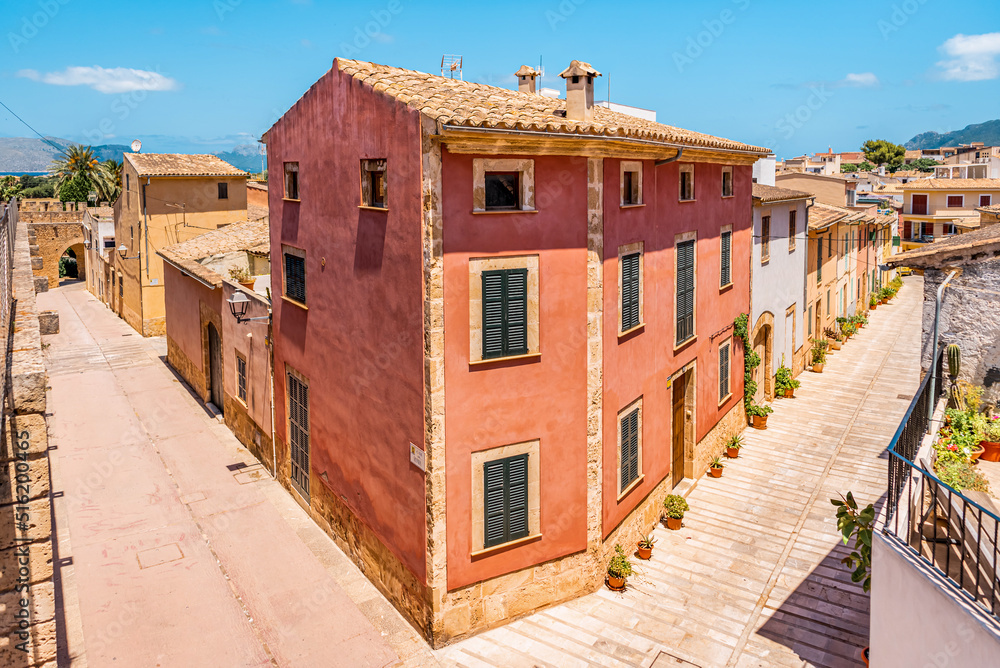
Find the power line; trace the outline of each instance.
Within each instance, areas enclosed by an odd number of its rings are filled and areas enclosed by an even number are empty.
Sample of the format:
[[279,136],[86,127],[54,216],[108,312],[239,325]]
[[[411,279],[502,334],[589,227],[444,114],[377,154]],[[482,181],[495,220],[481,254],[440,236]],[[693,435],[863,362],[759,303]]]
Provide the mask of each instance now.
[[61,152],[65,150],[65,147],[62,147],[49,140],[30,125],[14,112],[4,103],[0,100],[0,106],[2,106],[23,124],[27,127],[46,143]]

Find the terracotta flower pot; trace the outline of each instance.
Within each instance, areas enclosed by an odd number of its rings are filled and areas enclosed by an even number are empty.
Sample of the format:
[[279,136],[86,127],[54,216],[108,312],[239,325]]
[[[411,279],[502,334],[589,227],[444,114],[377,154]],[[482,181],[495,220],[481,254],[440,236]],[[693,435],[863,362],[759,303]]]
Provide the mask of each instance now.
[[753,428],[757,429],[762,430],[766,429],[767,418],[766,414],[765,416],[754,415],[752,418],[752,424]]
[[709,472],[712,478],[721,478],[723,471],[721,467],[719,468],[709,468]]
[[870,648],[865,646],[862,651],[862,658],[864,662],[865,666],[869,666],[869,656]]
[[1000,462],[1000,442],[981,441],[980,446],[984,449],[984,453],[979,458],[984,461],[995,462]]
[[822,363],[813,363],[812,368],[813,372],[820,373],[824,372],[823,371],[824,364]]
[[979,459],[985,452],[985,448],[981,445],[970,453],[970,460],[975,461]]
[[251,291],[252,291],[255,283],[255,281],[242,282],[241,280],[240,285],[243,287]]
[[740,448],[733,448],[727,447],[726,451],[727,457],[734,459],[738,457]]
[[618,591],[624,589],[625,585],[625,578],[619,578],[612,576],[609,574],[607,578],[607,585],[610,589]]
[[671,530],[680,530],[682,527],[682,518],[677,518],[667,517],[666,520],[667,528]]
[[875,310],[876,310],[878,303],[877,303],[870,306],[870,310],[874,311]]
[[842,342],[840,341],[834,340],[831,345],[834,350],[840,350],[842,346]]
[[649,560],[651,558],[652,548],[647,546],[646,548],[639,546],[637,552],[638,558],[645,560]]
[[794,388],[788,388],[784,390],[784,397],[787,398],[793,398],[794,394]]

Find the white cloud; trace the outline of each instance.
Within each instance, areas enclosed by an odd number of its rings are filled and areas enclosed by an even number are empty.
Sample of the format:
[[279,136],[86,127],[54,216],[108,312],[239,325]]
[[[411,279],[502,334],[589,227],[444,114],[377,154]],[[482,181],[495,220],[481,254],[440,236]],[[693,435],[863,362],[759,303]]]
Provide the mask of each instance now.
[[95,66],[91,67],[69,67],[60,72],[39,73],[35,70],[22,70],[17,73],[18,76],[49,84],[66,86],[85,85],[103,93],[115,94],[141,90],[150,91],[163,91],[176,89],[179,85],[176,81],[157,72],[127,68],[105,68]]
[[862,87],[871,87],[878,86],[880,82],[877,76],[873,73],[869,72],[863,73],[849,73],[839,84],[843,86]]
[[944,42],[940,50],[951,59],[939,61],[936,65],[941,69],[940,76],[946,80],[967,81],[974,81],[994,79],[1000,76],[1000,64],[997,59],[1000,54],[1000,32],[977,35],[958,34]]

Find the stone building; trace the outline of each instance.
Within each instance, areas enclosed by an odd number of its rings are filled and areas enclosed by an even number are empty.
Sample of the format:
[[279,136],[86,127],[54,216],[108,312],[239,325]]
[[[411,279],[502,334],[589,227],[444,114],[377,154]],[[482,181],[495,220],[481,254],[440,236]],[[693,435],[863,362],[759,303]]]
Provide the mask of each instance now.
[[116,313],[144,336],[163,335],[164,329],[163,263],[157,253],[161,249],[231,223],[248,220],[246,173],[213,155],[154,154],[125,153],[123,163],[123,189],[115,205],[115,237],[118,248],[114,258],[114,280]]
[[82,269],[81,278],[85,278],[88,291],[107,305],[111,297],[110,285],[116,245],[114,235],[114,224],[113,209],[109,207],[95,207],[87,209],[82,222],[86,262]]
[[[159,250],[158,254],[163,262],[164,297],[166,321],[167,361],[188,384],[201,400],[212,405],[237,437],[267,468],[273,468],[271,414],[271,355],[267,317],[271,306],[266,292],[270,283],[268,255],[269,246],[268,227],[266,221],[243,221]],[[258,318],[248,322],[237,322],[228,303],[238,292],[248,300],[244,318]],[[243,270],[242,284],[230,278],[230,269]]]
[[663,497],[703,474],[725,438],[744,429],[742,351],[733,337],[733,320],[750,309],[751,165],[768,150],[613,112],[593,103],[594,67],[575,60],[564,72],[566,101],[537,95],[532,68],[521,68],[518,92],[364,62],[340,59],[267,133],[274,295],[275,435],[279,477],[408,618],[437,645],[599,587],[615,543],[630,549],[658,518]]
[[957,272],[944,291],[941,306],[939,329],[940,346],[957,343],[962,351],[961,379],[984,386],[984,401],[1000,404],[1000,310],[996,307],[1000,294],[1000,225],[991,225],[975,231],[943,239],[889,258],[888,264],[898,267],[903,266],[923,270],[924,301],[923,306],[922,367],[926,372],[931,365],[937,292],[942,283],[952,271]]

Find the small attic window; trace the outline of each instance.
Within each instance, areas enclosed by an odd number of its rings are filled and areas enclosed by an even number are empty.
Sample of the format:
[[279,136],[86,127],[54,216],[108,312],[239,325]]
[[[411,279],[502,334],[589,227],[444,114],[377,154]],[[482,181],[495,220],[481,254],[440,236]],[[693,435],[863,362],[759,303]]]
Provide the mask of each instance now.
[[386,159],[361,159],[361,176],[362,206],[374,208],[386,208]]
[[576,84],[579,83],[579,77],[578,75],[574,75],[572,78],[572,83]]
[[520,208],[520,196],[519,172],[486,172],[485,176],[486,202],[486,210],[515,210]]

